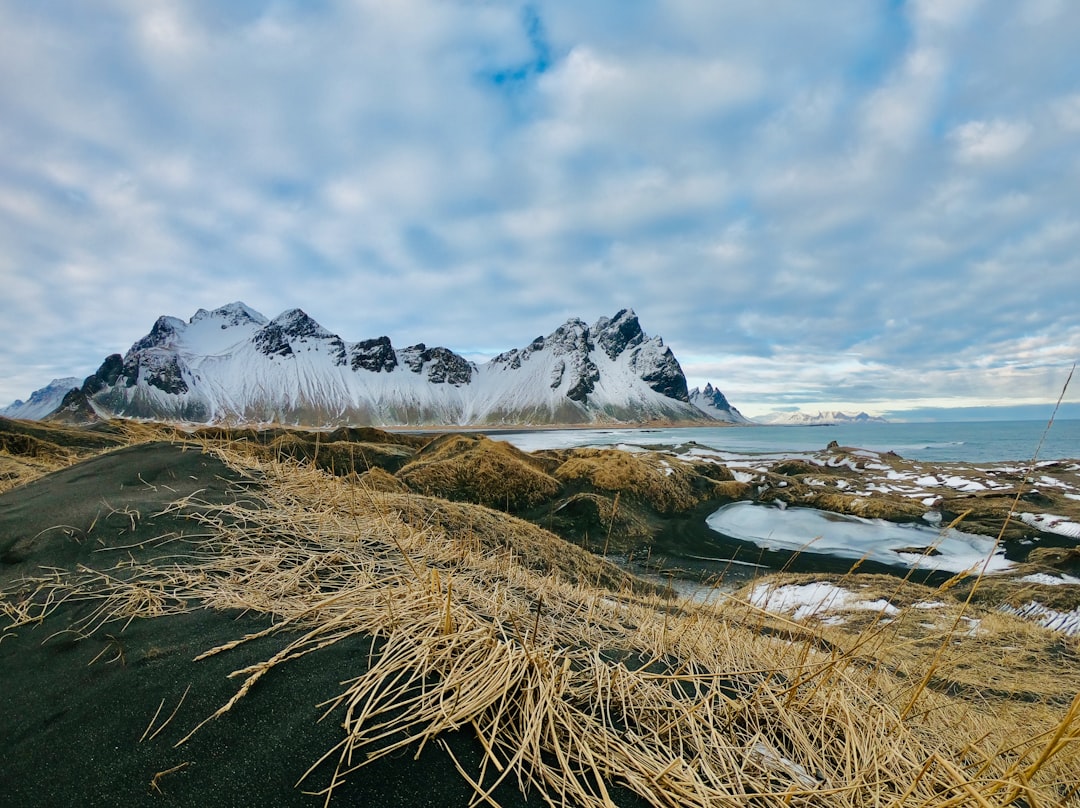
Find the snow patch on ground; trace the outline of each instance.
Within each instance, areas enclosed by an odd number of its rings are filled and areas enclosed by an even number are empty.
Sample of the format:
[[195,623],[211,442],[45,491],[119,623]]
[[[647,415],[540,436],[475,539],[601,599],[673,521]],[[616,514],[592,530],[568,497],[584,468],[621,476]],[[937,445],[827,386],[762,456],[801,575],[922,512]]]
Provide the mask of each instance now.
[[791,613],[793,619],[798,621],[823,613],[842,611],[873,611],[891,615],[899,613],[899,609],[885,599],[870,601],[859,599],[856,593],[828,583],[818,582],[810,584],[775,586],[767,583],[756,585],[749,595],[749,602],[762,609],[777,614]]
[[[1009,570],[1014,564],[1005,558],[1002,548],[995,551],[993,539],[951,529],[942,531],[924,525],[892,523],[881,519],[869,519],[799,507],[778,508],[746,502],[736,502],[718,509],[706,519],[707,525],[718,533],[768,549],[820,553],[854,560],[867,559],[895,566],[914,566],[926,570],[941,570],[958,573],[982,569],[985,562],[988,573]],[[926,553],[923,548],[934,548]]]
[[1019,582],[1048,585],[1080,584],[1080,579],[1066,574],[1055,575],[1044,573],[1033,573],[1020,578]]
[[1071,636],[1080,635],[1080,608],[1065,612],[1053,610],[1035,601],[1031,601],[1020,607],[1004,605],[1000,607],[1000,611],[1034,622],[1046,628]]
[[1080,539],[1080,524],[1072,521],[1065,517],[1046,513],[1039,514],[1027,513],[1019,513],[1019,518],[1026,524],[1043,531],[1076,539]]

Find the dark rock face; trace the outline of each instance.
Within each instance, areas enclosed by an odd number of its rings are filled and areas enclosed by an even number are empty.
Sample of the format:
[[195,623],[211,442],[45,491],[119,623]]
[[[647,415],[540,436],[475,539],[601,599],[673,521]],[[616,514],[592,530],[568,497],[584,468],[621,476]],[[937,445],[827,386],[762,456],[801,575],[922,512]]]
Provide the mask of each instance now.
[[82,388],[82,392],[87,398],[105,388],[113,386],[124,373],[125,368],[123,358],[118,354],[111,354],[103,362],[97,371],[85,379]]
[[268,356],[280,356],[285,357],[293,354],[293,340],[321,339],[330,341],[336,364],[345,365],[346,353],[342,339],[326,330],[307,314],[299,309],[292,309],[280,315],[257,332],[252,339],[261,352]]
[[300,309],[293,309],[288,311],[271,321],[271,325],[276,325],[280,326],[284,334],[294,338],[331,338],[335,336],[320,325],[312,318]]
[[268,356],[280,356],[285,357],[291,355],[293,351],[284,329],[276,323],[271,323],[256,333],[252,338],[254,343],[262,353]]
[[[491,363],[508,369],[515,370],[520,368],[523,362],[529,359],[529,357],[545,348],[545,337],[539,336],[523,349],[515,349],[499,354],[493,359]],[[553,388],[559,386],[555,382]]]
[[386,335],[373,339],[365,340],[352,345],[350,365],[354,371],[363,369],[374,372],[391,372],[398,364],[398,360],[390,340]]
[[171,341],[176,335],[179,327],[183,328],[183,323],[175,318],[163,316],[158,318],[148,335],[137,341],[132,347],[130,352],[136,352],[165,345]]
[[517,349],[512,350],[499,354],[492,360],[492,364],[513,370],[520,369],[522,362],[522,352]]
[[562,357],[561,370],[554,375],[552,381],[552,389],[558,388],[562,384],[565,373],[569,373],[569,387],[566,394],[568,398],[582,404],[586,403],[589,394],[593,392],[600,375],[598,369],[589,356],[593,346],[589,329],[583,321],[575,318],[570,320],[548,337],[544,344],[544,349],[550,349],[555,356]]
[[74,388],[66,394],[58,408],[43,419],[50,422],[83,424],[100,420],[90,403],[89,397],[84,389]]
[[431,363],[428,372],[428,380],[433,383],[447,383],[457,386],[470,383],[472,376],[472,366],[462,357],[445,348],[437,347],[423,351],[422,358],[424,363]]
[[631,310],[622,309],[612,318],[601,318],[594,327],[595,341],[606,353],[613,360],[628,348],[638,346],[646,339],[635,313]]
[[596,382],[600,379],[599,369],[587,358],[574,369],[573,384],[567,392],[567,397],[582,404],[586,403],[589,394],[593,392]]
[[346,364],[347,360],[347,353],[344,342],[340,337],[334,336],[327,342],[332,352],[334,360],[334,364],[338,366],[342,366]]
[[178,357],[174,353],[159,351],[148,351],[143,354],[141,363],[143,379],[150,385],[170,394],[180,394],[188,392],[188,386],[183,377]]
[[663,355],[663,361],[642,373],[641,378],[655,391],[670,398],[683,402],[689,402],[687,382],[679,364],[670,350],[666,349]]
[[419,374],[426,365],[428,369],[427,380],[433,383],[447,383],[458,386],[470,383],[472,379],[472,365],[462,357],[443,347],[427,348],[423,342],[409,347],[399,352],[399,359],[413,372]]
[[413,346],[409,346],[401,351],[399,358],[411,371],[418,374],[421,372],[424,362],[423,355],[427,349],[425,344],[421,342]]
[[640,377],[651,389],[668,397],[683,402],[690,402],[686,379],[680,365],[669,348],[664,347],[662,341],[658,338],[638,348],[633,360],[635,369],[639,372]]
[[702,392],[703,397],[718,409],[730,410],[731,406],[729,402],[721,391],[713,387],[711,383],[707,383]]

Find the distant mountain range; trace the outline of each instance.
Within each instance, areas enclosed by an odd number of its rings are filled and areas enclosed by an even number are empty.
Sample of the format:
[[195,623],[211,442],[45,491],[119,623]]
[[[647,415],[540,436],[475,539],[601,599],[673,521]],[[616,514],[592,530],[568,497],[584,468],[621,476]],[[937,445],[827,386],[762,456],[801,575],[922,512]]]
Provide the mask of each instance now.
[[812,414],[800,412],[775,412],[753,418],[756,423],[768,425],[780,425],[803,426],[849,424],[860,423],[887,423],[886,419],[876,416],[871,416],[864,412],[853,414],[836,411],[829,411]]
[[313,426],[354,425],[535,425],[631,422],[748,422],[712,385],[688,391],[683,369],[661,338],[646,335],[632,309],[589,325],[572,318],[550,334],[478,365],[443,347],[429,347],[422,343],[397,349],[386,335],[351,343],[325,329],[300,309],[291,309],[270,320],[239,301],[211,311],[200,309],[187,321],[163,315],[126,353],[107,356],[97,371],[82,382],[63,378],[0,411],[9,417],[44,418],[79,422],[114,416],[202,423],[281,423]]
[[35,420],[43,418],[57,409],[60,405],[63,399],[73,388],[77,388],[82,383],[76,376],[67,378],[55,379],[46,386],[32,393],[27,401],[17,400],[0,410],[0,415],[12,418]]

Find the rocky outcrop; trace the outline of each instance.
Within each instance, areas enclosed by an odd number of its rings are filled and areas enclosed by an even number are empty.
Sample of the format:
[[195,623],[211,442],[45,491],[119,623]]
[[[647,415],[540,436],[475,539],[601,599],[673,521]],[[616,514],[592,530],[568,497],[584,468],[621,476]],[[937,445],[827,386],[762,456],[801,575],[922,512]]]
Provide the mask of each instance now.
[[424,342],[404,349],[399,352],[400,361],[414,373],[421,374],[427,368],[426,379],[433,384],[448,383],[457,386],[468,384],[472,377],[472,365],[465,359],[445,348],[439,347],[427,348]]
[[375,339],[364,340],[353,344],[349,352],[350,358],[350,367],[354,370],[365,370],[373,372],[391,372],[398,364],[397,356],[388,337],[382,336]]

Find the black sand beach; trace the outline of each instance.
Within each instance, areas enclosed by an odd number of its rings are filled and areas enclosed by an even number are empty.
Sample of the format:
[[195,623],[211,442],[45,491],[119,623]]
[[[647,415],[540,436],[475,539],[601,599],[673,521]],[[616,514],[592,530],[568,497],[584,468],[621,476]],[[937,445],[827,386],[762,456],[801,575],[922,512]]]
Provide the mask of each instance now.
[[[91,615],[96,603],[62,604],[39,625],[17,629],[0,641],[0,751],[0,792],[4,806],[198,805],[202,806],[319,805],[322,799],[302,793],[326,787],[331,771],[315,771],[300,789],[297,783],[309,767],[341,738],[340,716],[323,716],[317,705],[339,693],[341,680],[361,674],[371,649],[371,638],[356,638],[273,671],[231,712],[205,726],[180,748],[173,745],[232,696],[238,687],[228,673],[273,655],[291,640],[288,633],[258,640],[195,663],[194,658],[209,649],[268,626],[266,616],[202,609],[193,612],[107,625],[87,636],[70,628]],[[185,553],[185,538],[207,529],[177,513],[155,515],[180,498],[194,494],[202,502],[220,502],[245,496],[236,473],[195,446],[151,442],[104,454],[0,496],[0,586],[56,568],[86,567],[122,576],[115,566],[126,558],[167,564],[171,555]],[[465,806],[472,792],[444,751],[431,746],[415,762],[411,753],[382,759],[349,778],[335,793],[334,805]],[[459,761],[475,769],[481,749],[467,734],[446,737]],[[527,804],[514,786],[498,790],[503,805]]]

